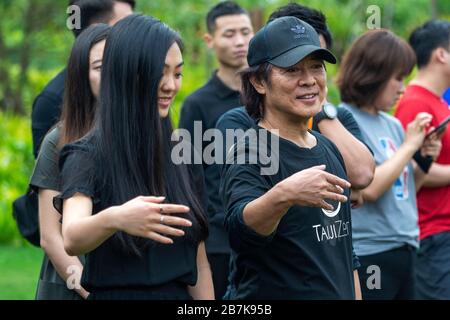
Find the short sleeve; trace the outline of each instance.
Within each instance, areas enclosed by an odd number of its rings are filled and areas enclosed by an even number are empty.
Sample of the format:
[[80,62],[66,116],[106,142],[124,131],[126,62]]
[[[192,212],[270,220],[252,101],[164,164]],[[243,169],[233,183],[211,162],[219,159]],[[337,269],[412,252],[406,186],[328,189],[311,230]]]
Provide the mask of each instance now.
[[271,242],[276,232],[268,236],[262,236],[246,225],[243,218],[243,212],[247,204],[263,195],[272,188],[268,176],[261,175],[261,169],[259,165],[241,164],[233,163],[235,164],[227,164],[223,166],[221,183],[221,191],[225,213],[225,226],[229,235],[230,245],[234,250],[242,252],[243,251],[253,250],[258,247],[262,247]]
[[44,139],[40,149],[30,181],[30,186],[33,191],[38,192],[38,189],[48,189],[58,191],[60,190],[60,179],[58,163],[59,155],[59,151],[57,147],[59,136],[59,128],[55,128],[50,132],[48,133]]
[[53,204],[56,210],[62,214],[63,201],[73,196],[74,194],[79,193],[86,195],[94,200],[95,198],[95,172],[93,164],[94,162],[89,151],[88,147],[79,143],[74,144],[67,144],[62,150],[60,154],[59,166],[61,171],[61,193],[53,199]]

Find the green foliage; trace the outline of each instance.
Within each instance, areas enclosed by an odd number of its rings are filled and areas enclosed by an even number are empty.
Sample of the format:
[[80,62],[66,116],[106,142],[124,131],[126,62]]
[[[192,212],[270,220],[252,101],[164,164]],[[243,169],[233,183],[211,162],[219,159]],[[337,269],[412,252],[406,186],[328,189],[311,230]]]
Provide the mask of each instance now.
[[16,224],[12,216],[12,202],[19,196],[25,193],[33,164],[32,147],[30,129],[30,121],[26,119],[4,114],[0,112],[0,243],[22,243],[23,241],[20,236],[17,229]]
[[26,245],[21,247],[15,246],[2,246],[0,248],[0,268],[1,272],[0,277],[0,300],[33,300],[35,296],[43,254],[41,249]]

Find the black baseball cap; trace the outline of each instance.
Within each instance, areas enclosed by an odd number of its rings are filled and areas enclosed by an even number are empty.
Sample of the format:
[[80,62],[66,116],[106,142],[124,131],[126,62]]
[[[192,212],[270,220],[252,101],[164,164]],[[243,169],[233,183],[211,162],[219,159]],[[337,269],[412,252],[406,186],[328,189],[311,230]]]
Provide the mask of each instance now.
[[256,33],[250,42],[247,60],[250,67],[252,67],[267,62],[273,65],[283,68],[287,68],[296,64],[310,54],[314,53],[321,59],[333,64],[337,62],[336,58],[329,50],[321,48],[318,34],[311,25],[293,16],[284,16],[276,19],[270,22]]

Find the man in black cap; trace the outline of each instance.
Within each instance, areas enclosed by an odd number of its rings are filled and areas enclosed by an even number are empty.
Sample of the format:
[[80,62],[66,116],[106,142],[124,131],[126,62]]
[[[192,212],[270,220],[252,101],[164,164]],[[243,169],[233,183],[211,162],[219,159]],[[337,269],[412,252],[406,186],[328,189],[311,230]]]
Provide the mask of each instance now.
[[[368,186],[373,179],[375,164],[371,151],[367,146],[365,142],[360,129],[352,114],[347,110],[343,108],[337,108],[329,103],[325,103],[322,110],[314,116],[312,123],[312,129],[322,134],[336,144],[344,159],[346,166],[348,178],[352,185],[352,191],[351,195],[355,205],[362,205],[362,199],[360,190]],[[277,18],[288,16],[293,16],[302,20],[311,25],[319,35],[319,39],[321,43],[321,47],[331,50],[333,41],[332,36],[326,22],[326,18],[324,14],[317,10],[295,3],[290,3],[275,10],[269,17],[269,22]],[[227,112],[217,120],[216,126],[223,134],[228,129],[239,129],[246,130],[251,127],[254,121],[248,114],[243,106],[231,110]]]
[[[232,299],[355,299],[355,285],[353,264],[350,205],[348,201],[350,185],[347,180],[343,158],[334,144],[322,135],[308,130],[308,120],[320,111],[326,96],[326,74],[324,62],[337,63],[331,52],[320,47],[319,36],[310,25],[294,17],[282,17],[273,21],[257,32],[250,43],[248,58],[249,69],[242,74],[243,91],[242,96],[248,114],[259,121],[254,125],[260,149],[262,142],[267,153],[275,154],[279,162],[277,173],[262,175],[264,165],[262,159],[258,158],[257,164],[236,164],[243,152],[246,159],[251,159],[255,149],[248,140],[242,139],[228,152],[227,161],[223,168],[221,188],[226,214],[225,222],[232,250],[232,269],[229,288],[226,297]],[[274,137],[278,139],[276,144],[272,143]]]

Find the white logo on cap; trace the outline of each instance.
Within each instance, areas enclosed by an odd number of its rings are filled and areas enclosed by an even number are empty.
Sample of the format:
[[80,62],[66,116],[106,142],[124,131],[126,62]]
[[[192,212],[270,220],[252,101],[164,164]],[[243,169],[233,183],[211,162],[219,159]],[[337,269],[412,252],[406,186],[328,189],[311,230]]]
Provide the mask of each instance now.
[[306,32],[306,28],[302,26],[298,25],[294,26],[296,27],[291,28],[292,31],[297,34],[302,34]]

